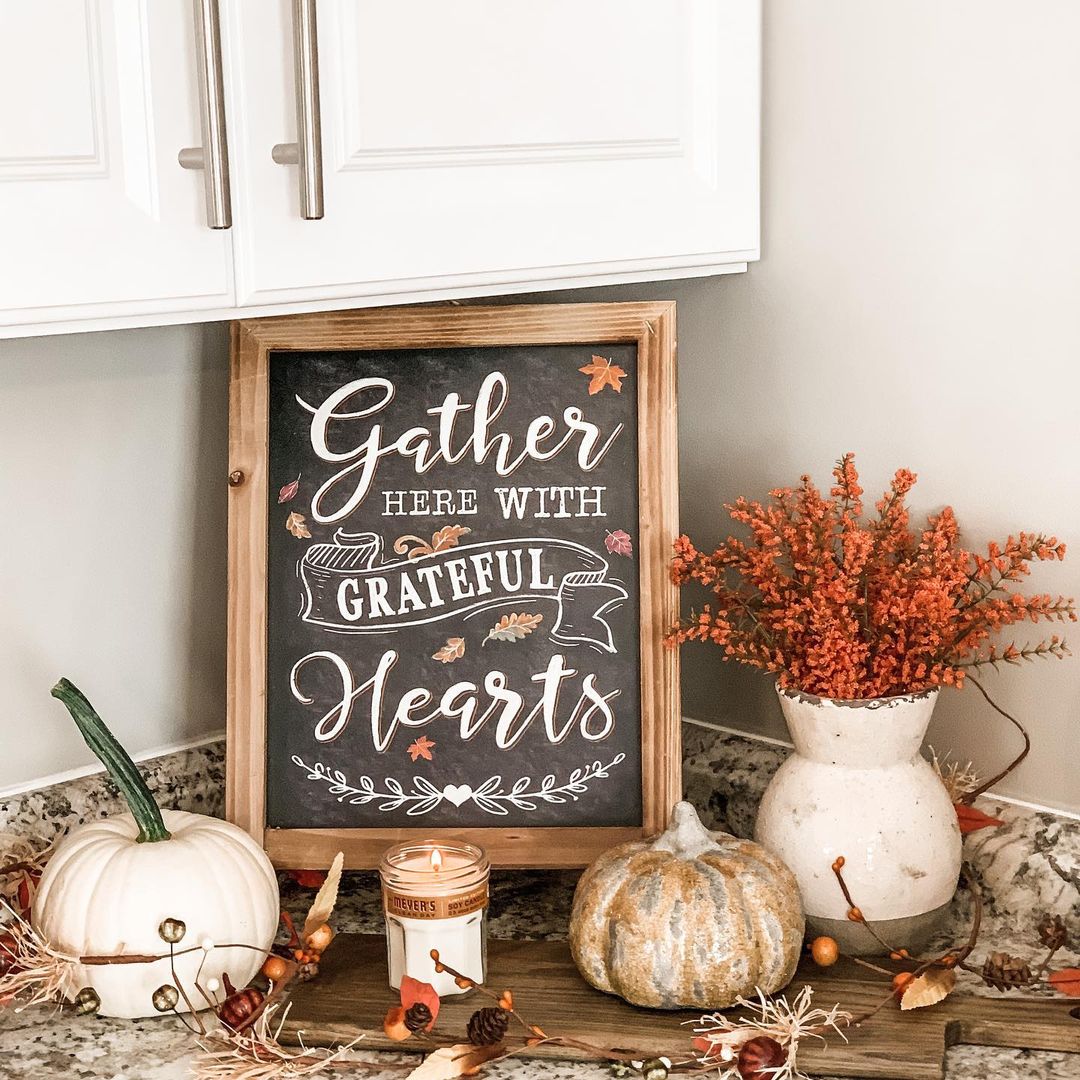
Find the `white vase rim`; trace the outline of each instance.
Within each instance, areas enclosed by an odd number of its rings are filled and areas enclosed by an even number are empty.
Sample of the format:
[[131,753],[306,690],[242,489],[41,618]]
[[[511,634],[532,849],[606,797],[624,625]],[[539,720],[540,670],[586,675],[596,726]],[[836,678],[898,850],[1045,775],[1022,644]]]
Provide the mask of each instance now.
[[925,690],[904,694],[870,698],[848,699],[841,699],[818,696],[796,688],[784,688],[777,681],[774,686],[778,696],[783,696],[812,705],[829,705],[840,708],[863,708],[872,709],[893,707],[900,704],[912,703],[933,698],[938,694],[940,687],[931,687]]

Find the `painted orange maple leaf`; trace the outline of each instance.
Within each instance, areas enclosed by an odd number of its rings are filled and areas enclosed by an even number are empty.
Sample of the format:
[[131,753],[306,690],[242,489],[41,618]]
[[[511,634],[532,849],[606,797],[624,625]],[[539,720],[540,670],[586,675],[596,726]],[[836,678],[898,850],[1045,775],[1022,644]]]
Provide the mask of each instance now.
[[407,752],[414,763],[420,758],[430,761],[433,760],[432,750],[436,744],[425,736],[422,736],[417,739],[407,748]]
[[594,354],[591,359],[591,363],[579,368],[580,372],[591,376],[588,391],[591,396],[599,392],[608,385],[617,392],[621,393],[622,379],[627,378],[627,373],[620,367],[613,364],[611,360]]

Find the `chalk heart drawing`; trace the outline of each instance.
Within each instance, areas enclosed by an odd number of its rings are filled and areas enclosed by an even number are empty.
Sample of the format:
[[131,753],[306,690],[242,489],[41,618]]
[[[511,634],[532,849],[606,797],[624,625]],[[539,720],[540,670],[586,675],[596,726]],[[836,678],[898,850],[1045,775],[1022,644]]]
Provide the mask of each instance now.
[[608,578],[609,564],[603,556],[573,541],[555,538],[504,539],[458,546],[412,559],[382,561],[383,538],[371,532],[351,534],[338,529],[332,541],[311,544],[300,561],[299,572],[305,595],[301,620],[338,633],[384,633],[460,617],[523,601],[553,600],[558,607],[551,631],[552,640],[564,644],[588,644],[610,653],[617,653],[605,614],[627,598],[626,589]]
[[536,782],[529,776],[522,776],[507,787],[501,775],[493,775],[478,786],[448,784],[440,789],[420,774],[412,777],[410,790],[394,777],[388,777],[377,782],[369,775],[361,775],[352,783],[341,770],[316,762],[309,765],[298,754],[292,757],[293,764],[306,773],[310,782],[327,785],[327,793],[339,803],[350,805],[374,803],[379,811],[389,812],[404,808],[407,816],[423,816],[446,802],[458,808],[469,802],[485,813],[495,816],[507,816],[510,806],[525,811],[535,810],[542,804],[561,804],[579,800],[593,782],[606,780],[614,769],[626,759],[626,754],[620,752],[609,762],[594,761],[574,769],[561,784],[555,773],[549,773]]

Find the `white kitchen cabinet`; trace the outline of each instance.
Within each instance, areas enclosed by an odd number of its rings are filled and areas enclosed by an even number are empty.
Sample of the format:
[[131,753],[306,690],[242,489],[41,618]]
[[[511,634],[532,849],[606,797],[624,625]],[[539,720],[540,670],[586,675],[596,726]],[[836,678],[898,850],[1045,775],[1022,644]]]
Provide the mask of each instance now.
[[201,145],[200,100],[196,72],[192,0],[0,0],[0,325],[4,336],[81,328],[89,320],[153,323],[165,312],[201,312],[234,305],[230,234],[206,228],[203,173],[180,168],[178,150]]
[[[37,5],[0,0],[0,210],[3,224],[0,336],[303,311],[732,272],[758,257],[760,0],[280,0],[56,0]],[[220,6],[223,107],[227,128],[232,228],[208,229],[204,172],[180,169],[177,152],[202,145],[207,107],[193,29],[201,11]],[[323,217],[302,217],[299,166],[275,161],[275,144],[302,143],[311,134],[308,175],[321,164]],[[298,120],[298,71],[321,98],[321,133],[316,139],[311,110]],[[298,29],[309,12],[317,14],[317,44],[310,47]]]

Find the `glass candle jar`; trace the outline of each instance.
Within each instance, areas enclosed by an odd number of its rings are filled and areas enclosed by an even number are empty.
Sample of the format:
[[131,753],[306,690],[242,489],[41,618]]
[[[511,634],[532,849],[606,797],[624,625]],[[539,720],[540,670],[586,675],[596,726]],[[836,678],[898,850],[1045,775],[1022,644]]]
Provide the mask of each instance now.
[[433,986],[440,998],[465,993],[448,972],[437,973],[430,952],[437,949],[441,961],[480,984],[486,977],[486,919],[490,865],[482,848],[460,841],[406,841],[389,849],[382,858],[380,872],[386,928],[390,987],[399,989],[404,974]]

